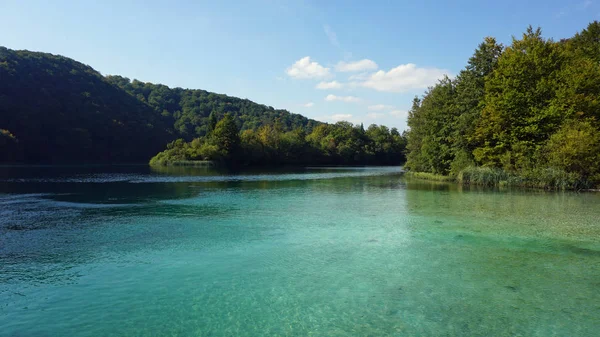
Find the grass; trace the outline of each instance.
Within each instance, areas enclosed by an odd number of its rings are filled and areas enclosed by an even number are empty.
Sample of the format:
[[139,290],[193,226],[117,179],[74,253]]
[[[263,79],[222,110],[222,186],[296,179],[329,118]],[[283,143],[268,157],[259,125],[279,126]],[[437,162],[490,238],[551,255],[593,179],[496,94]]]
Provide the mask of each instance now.
[[171,160],[173,161],[161,159],[155,160],[154,158],[150,162],[150,166],[177,166],[200,167],[211,167],[215,166],[215,161],[199,160]]
[[213,161],[201,160],[181,160],[177,161],[173,161],[168,164],[168,165],[173,166],[185,166],[204,167],[210,167],[215,166],[215,162]]
[[432,173],[426,172],[414,172],[410,171],[405,173],[406,176],[418,179],[435,181],[448,182],[455,181],[452,177],[444,175],[440,175]]
[[510,176],[508,173],[500,169],[495,168],[483,167],[467,167],[459,172],[456,178],[456,181],[464,185],[496,186],[504,185],[508,184]]

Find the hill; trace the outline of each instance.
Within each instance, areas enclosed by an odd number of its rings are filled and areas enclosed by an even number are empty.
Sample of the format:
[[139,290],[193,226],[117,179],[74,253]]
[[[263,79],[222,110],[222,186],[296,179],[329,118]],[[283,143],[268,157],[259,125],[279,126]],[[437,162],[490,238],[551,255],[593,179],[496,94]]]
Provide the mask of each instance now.
[[220,119],[226,114],[232,115],[238,128],[242,130],[253,129],[276,122],[286,130],[301,128],[308,131],[321,123],[299,115],[242,99],[200,90],[173,88],[158,84],[146,83],[117,76],[104,76],[89,66],[63,56],[27,51],[16,51],[0,46],[0,154],[0,162],[47,163],[105,163],[146,162],[170,142],[176,139],[190,140],[206,135],[210,118]]

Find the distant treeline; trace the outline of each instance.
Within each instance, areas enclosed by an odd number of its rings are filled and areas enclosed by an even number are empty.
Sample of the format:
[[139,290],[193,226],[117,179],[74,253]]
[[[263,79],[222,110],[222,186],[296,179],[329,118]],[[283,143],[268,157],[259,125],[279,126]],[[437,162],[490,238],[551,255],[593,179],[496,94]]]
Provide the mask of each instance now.
[[219,120],[229,113],[239,130],[257,130],[264,125],[276,125],[281,133],[300,129],[308,133],[322,123],[302,116],[247,100],[204,91],[175,88],[132,80],[118,76],[104,76],[88,66],[62,56],[36,52],[11,50],[0,46],[0,163],[82,163],[86,162],[101,163],[146,162],[169,143],[177,139],[188,141],[207,135],[210,115]]
[[395,128],[389,129],[384,126],[371,125],[365,130],[362,124],[356,126],[348,122],[339,122],[335,124],[318,124],[309,134],[305,128],[299,127],[286,131],[285,125],[278,119],[273,124],[266,124],[255,129],[247,129],[240,132],[232,116],[228,113],[219,122],[212,113],[209,117],[207,134],[189,142],[179,139],[169,144],[166,150],[156,155],[151,161],[150,165],[170,165],[189,164],[195,161],[212,161],[226,165],[239,166],[263,165],[267,166],[278,165],[388,165],[404,163],[405,139]]
[[517,181],[522,185],[575,188],[597,185],[600,181],[600,23],[594,22],[571,38],[558,41],[543,38],[540,29],[529,28],[520,38],[513,38],[511,46],[503,46],[490,37],[485,39],[456,78],[445,78],[427,91],[423,97],[414,99],[408,118],[407,149],[407,168],[411,171],[451,176],[468,183],[485,182],[489,175],[493,184],[510,182]]

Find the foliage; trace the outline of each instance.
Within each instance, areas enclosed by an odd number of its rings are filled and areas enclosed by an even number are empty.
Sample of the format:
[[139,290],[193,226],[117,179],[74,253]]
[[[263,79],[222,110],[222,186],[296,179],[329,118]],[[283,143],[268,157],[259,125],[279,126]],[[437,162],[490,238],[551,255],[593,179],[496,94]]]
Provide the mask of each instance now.
[[14,51],[0,46],[0,128],[9,130],[18,141],[10,155],[3,151],[0,161],[9,162],[49,163],[74,161],[81,162],[132,162],[144,160],[164,146],[170,137],[165,122],[160,115],[153,114],[150,107],[110,83],[100,74],[90,67],[61,56],[23,51]]
[[530,27],[521,40],[513,39],[512,45],[506,48],[499,58],[496,67],[486,80],[486,93],[484,99],[485,107],[476,128],[476,134],[482,145],[474,150],[475,159],[483,165],[500,166],[507,170],[529,169],[533,165],[532,160],[540,146],[560,124],[563,116],[563,111],[552,107],[550,103],[555,96],[557,70],[561,68],[564,59],[557,44],[550,40],[546,40],[542,38],[540,29],[534,30]]
[[407,133],[407,170],[452,176],[464,183],[490,185],[506,184],[557,189],[590,186],[600,183],[600,56],[600,23],[592,21],[587,28],[570,39],[557,42],[542,37],[541,30],[529,27],[520,39],[514,38],[510,46],[504,47],[491,38],[486,38],[471,57],[466,68],[453,80],[446,78],[428,90],[422,98],[415,98],[408,120],[410,129]]
[[[1,162],[50,163],[79,162],[145,162],[169,143],[179,139],[188,142],[195,138],[205,136],[216,128],[218,120],[229,114],[237,128],[244,130],[255,130],[263,126],[275,123],[284,131],[299,129],[308,132],[321,123],[296,114],[237,98],[205,91],[173,88],[158,84],[146,83],[117,76],[103,76],[90,67],[63,56],[27,51],[17,51],[0,47],[0,129],[11,130],[0,133]],[[171,159],[178,157],[215,157],[217,149],[213,144],[207,142],[192,150],[197,153],[172,153]],[[225,159],[230,153],[220,153]]]
[[468,167],[458,172],[456,179],[459,183],[466,185],[498,186],[503,182],[507,182],[511,178],[509,174],[501,169],[497,168],[483,167]]
[[177,88],[170,88],[164,85],[147,83],[118,76],[107,76],[106,80],[130,94],[151,107],[157,115],[163,116],[167,122],[172,128],[171,132],[188,141],[194,138],[207,135],[216,125],[217,121],[227,114],[231,114],[240,130],[255,129],[276,121],[287,131],[300,127],[309,131],[320,123],[298,114],[255,103],[249,100],[213,93],[207,91]]
[[171,165],[182,162],[197,160],[209,160],[221,162],[227,165],[288,165],[292,164],[331,165],[383,165],[400,164],[404,161],[405,139],[395,128],[389,129],[384,126],[372,125],[365,131],[362,125],[355,126],[347,122],[339,122],[335,124],[320,124],[308,134],[301,128],[285,131],[284,126],[278,121],[273,124],[263,125],[256,130],[248,129],[239,133],[231,115],[226,115],[216,125],[213,131],[202,137],[196,138],[190,142],[186,142],[182,139],[170,143],[165,151],[159,153],[150,161],[150,165]]
[[454,180],[453,178],[449,176],[436,174],[428,172],[414,172],[410,171],[405,173],[406,176],[413,178],[426,180],[435,181],[445,182],[449,182]]
[[569,172],[578,172],[584,180],[600,174],[600,167],[598,164],[600,161],[600,132],[589,121],[569,121],[562,126],[557,132],[552,135],[546,145],[547,156],[550,166]]
[[230,114],[226,114],[223,119],[218,122],[211,133],[207,143],[201,148],[201,155],[207,158],[216,159],[213,157],[218,156],[219,160],[229,161],[239,153],[240,147],[240,142],[239,131],[232,116]]
[[465,185],[483,186],[492,187],[508,187],[512,186],[521,187],[536,188],[550,190],[582,189],[588,186],[586,181],[582,181],[575,173],[569,173],[563,170],[550,168],[539,169],[535,169],[531,171],[522,172],[518,175],[504,170],[500,168],[482,167],[471,166],[465,168],[457,173],[456,176],[440,175],[427,172],[406,172],[407,177],[426,180],[445,182],[456,182]]

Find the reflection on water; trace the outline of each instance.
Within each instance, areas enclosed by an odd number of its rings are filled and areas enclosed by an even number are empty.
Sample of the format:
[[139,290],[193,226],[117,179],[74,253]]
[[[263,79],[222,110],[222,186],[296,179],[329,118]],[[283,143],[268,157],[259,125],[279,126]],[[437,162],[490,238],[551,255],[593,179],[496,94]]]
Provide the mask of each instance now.
[[600,327],[600,195],[551,192],[465,188],[452,184],[405,180],[399,168],[312,168],[241,172],[220,172],[209,169],[180,167],[153,169],[142,166],[97,167],[0,167],[0,316],[1,336],[103,336],[274,335],[363,336],[368,335],[447,336],[595,336]]

